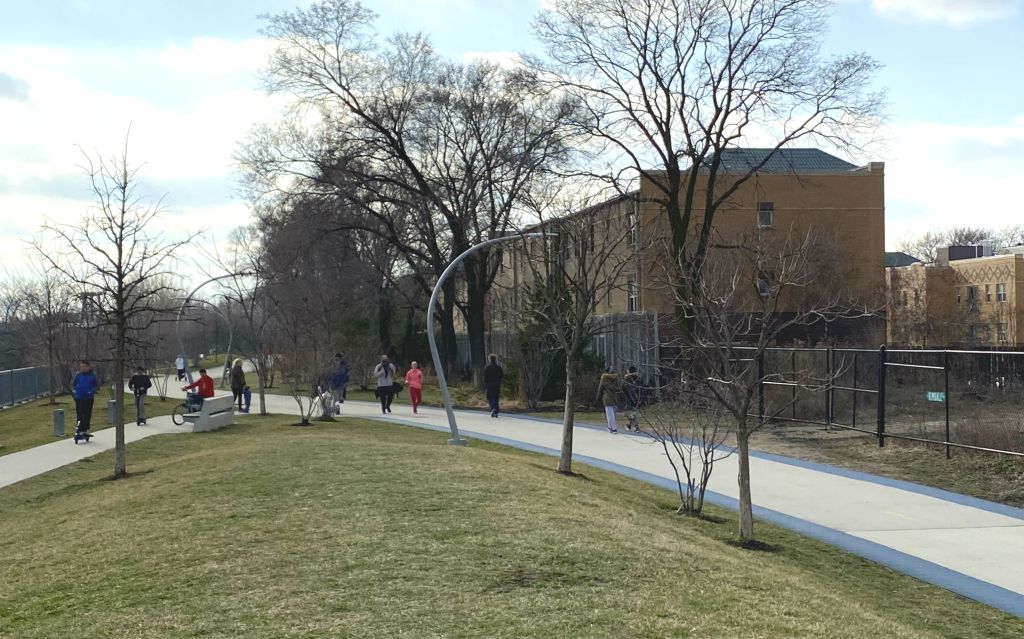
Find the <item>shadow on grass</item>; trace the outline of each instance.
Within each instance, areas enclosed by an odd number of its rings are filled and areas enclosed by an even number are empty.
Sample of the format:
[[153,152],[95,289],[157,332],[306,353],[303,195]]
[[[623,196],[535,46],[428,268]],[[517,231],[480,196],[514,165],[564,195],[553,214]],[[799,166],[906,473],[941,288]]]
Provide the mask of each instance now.
[[756,540],[740,541],[742,540],[727,540],[725,544],[745,550],[775,554],[783,552],[783,547]]
[[127,472],[121,475],[113,475],[102,478],[98,481],[119,481],[142,477],[150,474],[154,472],[154,469],[140,470],[142,471]]

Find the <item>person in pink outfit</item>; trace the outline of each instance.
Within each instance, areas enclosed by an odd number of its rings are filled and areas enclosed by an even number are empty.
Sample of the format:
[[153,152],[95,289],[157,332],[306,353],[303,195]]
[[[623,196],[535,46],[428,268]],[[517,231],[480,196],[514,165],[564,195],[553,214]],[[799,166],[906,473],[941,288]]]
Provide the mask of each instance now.
[[423,374],[416,361],[412,361],[405,377],[406,384],[409,390],[409,394],[413,409],[414,414],[418,412],[418,407],[422,400]]

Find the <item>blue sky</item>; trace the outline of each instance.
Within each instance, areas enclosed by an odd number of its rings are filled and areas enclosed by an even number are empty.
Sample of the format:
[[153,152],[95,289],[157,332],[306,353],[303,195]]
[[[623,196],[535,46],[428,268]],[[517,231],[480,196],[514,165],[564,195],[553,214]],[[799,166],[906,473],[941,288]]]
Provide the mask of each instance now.
[[[79,216],[87,195],[76,164],[81,157],[77,148],[112,150],[131,121],[133,144],[154,194],[167,194],[167,229],[204,226],[219,240],[248,217],[237,197],[231,154],[253,122],[273,118],[282,104],[259,91],[256,74],[269,50],[260,36],[257,14],[294,8],[300,0],[0,0],[0,163],[0,251],[7,255],[39,227],[43,215],[66,221]],[[1024,0],[840,0],[834,8],[826,52],[865,51],[885,65],[877,84],[888,88],[892,106],[884,145],[858,161],[881,160],[887,163],[887,240],[892,247],[906,234],[939,225],[1024,223],[1024,211],[1010,194],[1024,172],[1024,94],[1020,66],[1024,56]],[[476,54],[531,50],[530,21],[544,0],[379,0],[369,3],[380,15],[380,31],[424,31],[442,53],[457,59]]]

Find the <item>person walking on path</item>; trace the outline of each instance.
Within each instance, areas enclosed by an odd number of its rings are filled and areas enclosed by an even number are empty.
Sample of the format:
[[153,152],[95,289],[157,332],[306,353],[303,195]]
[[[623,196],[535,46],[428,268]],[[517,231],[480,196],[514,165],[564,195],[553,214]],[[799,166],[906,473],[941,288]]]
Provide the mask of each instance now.
[[604,404],[609,433],[617,433],[616,414],[616,405],[620,388],[619,380],[613,369],[610,367],[601,375],[599,385],[597,390],[599,399]]
[[503,370],[497,362],[497,356],[494,354],[489,354],[489,364],[484,368],[483,375],[483,379],[487,401],[490,408],[492,418],[497,418],[500,406],[499,406],[502,382],[503,378]]
[[377,385],[375,393],[380,400],[383,414],[391,413],[391,404],[395,395],[394,380],[397,371],[395,366],[389,360],[388,355],[383,355],[380,362],[374,369],[373,373],[377,380]]
[[626,407],[628,419],[627,424],[627,430],[634,430],[639,433],[639,411],[641,388],[640,377],[636,367],[632,365],[628,367],[628,372],[623,378],[623,389],[626,402]]
[[186,364],[185,360],[180,354],[175,361],[175,365],[177,376],[177,380],[180,381],[184,379],[186,371],[185,372]]
[[135,375],[130,378],[128,386],[133,392],[135,401],[136,415],[136,424],[141,425],[146,424],[145,409],[145,405],[144,401],[148,390],[152,385],[151,379],[146,373],[144,367],[137,367]]
[[335,414],[340,414],[340,404],[344,403],[345,399],[347,385],[350,380],[350,376],[348,364],[341,353],[336,353],[334,357],[334,365],[329,380],[332,393],[332,406]]
[[405,381],[408,388],[414,414],[418,414],[418,407],[422,401],[423,373],[416,361],[411,361],[410,368],[405,377]]
[[76,434],[89,433],[91,428],[91,420],[95,395],[100,385],[99,381],[88,360],[79,361],[79,372],[75,375],[72,385],[72,396],[75,402],[77,423]]
[[235,359],[230,372],[230,385],[233,396],[233,401],[236,401],[239,411],[243,411],[243,391],[247,384],[241,359]]

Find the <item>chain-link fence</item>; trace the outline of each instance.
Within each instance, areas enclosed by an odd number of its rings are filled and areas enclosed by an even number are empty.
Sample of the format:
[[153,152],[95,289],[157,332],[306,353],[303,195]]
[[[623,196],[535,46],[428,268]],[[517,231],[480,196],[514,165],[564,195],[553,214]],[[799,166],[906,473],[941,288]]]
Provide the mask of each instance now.
[[49,384],[48,380],[49,374],[49,369],[45,367],[30,367],[0,371],[0,405],[5,406],[14,405],[26,401],[44,396],[48,393]]

